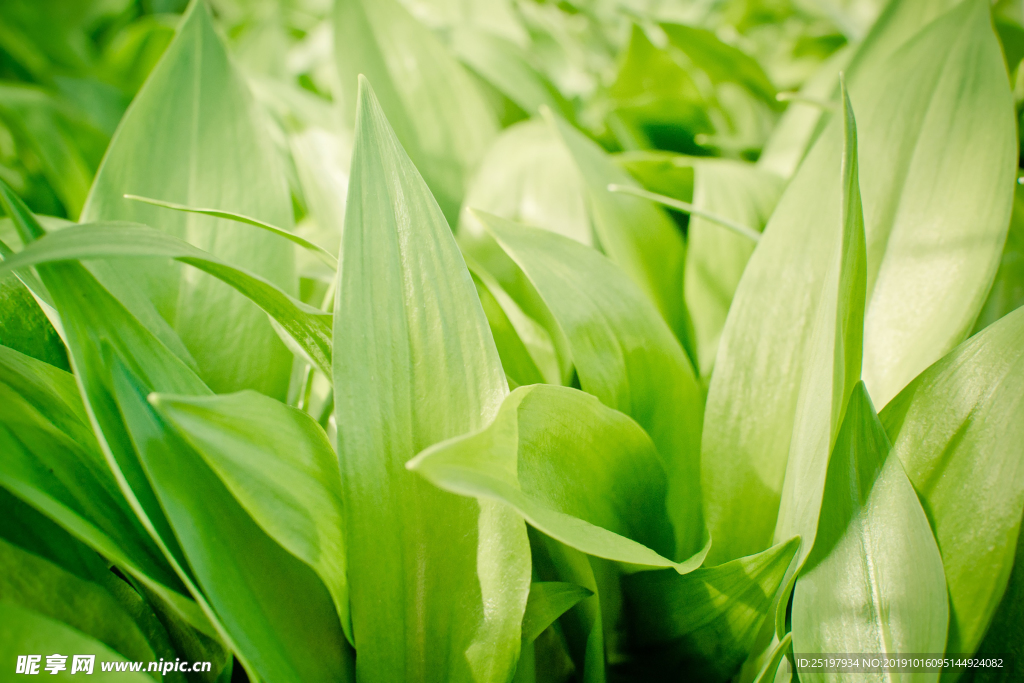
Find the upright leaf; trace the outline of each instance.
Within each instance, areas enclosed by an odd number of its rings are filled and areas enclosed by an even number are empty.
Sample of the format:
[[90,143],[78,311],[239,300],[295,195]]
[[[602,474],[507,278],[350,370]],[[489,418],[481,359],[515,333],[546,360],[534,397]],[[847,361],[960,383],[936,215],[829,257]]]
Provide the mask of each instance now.
[[[994,273],[1009,217],[1014,162],[1012,116],[1005,70],[984,2],[970,0],[930,25],[878,69],[875,87],[850,87],[857,113],[867,257],[867,276],[863,376],[876,404],[884,405],[906,382],[960,341],[970,329]],[[716,544],[715,562],[755,552],[769,544],[770,525],[757,522],[774,516],[790,449],[806,358],[835,236],[819,227],[839,215],[838,186],[831,180],[840,155],[839,122],[833,119],[787,188],[742,279],[727,320],[709,392],[702,453],[706,498],[717,502],[708,517]],[[964,159],[986,159],[976,167]]]
[[[944,653],[949,613],[943,564],[925,513],[875,413],[863,383],[857,383],[830,460],[815,544],[795,585],[792,604],[793,652],[812,657],[829,653],[875,653],[886,658],[908,653]],[[830,675],[800,670],[800,680],[817,681],[832,680]],[[914,680],[938,680],[938,671],[914,676]],[[878,674],[877,681],[889,678]]]
[[1024,500],[1024,309],[1018,309],[968,340],[923,373],[883,410],[880,418],[927,513],[941,553],[949,591],[951,608],[948,652],[971,653],[977,648],[1004,592],[1014,559],[1014,542],[1018,537]]
[[[173,213],[123,198],[126,193],[193,206],[214,206],[289,228],[293,215],[286,184],[260,114],[244,81],[232,65],[202,0],[194,0],[174,39],[122,121],[98,173],[82,215],[83,221],[126,220],[157,226],[237,266],[250,269],[287,291],[295,291],[292,251],[279,248],[276,237],[207,216]],[[185,342],[206,381],[218,392],[252,388],[271,395],[284,395],[292,359],[261,311],[220,282],[183,273],[172,265],[127,265],[128,280],[118,288],[104,279],[120,296],[122,288],[143,288]]]
[[[827,265],[820,283],[820,299],[796,331],[778,329],[779,321],[745,308],[763,292],[751,292],[734,303],[748,319],[738,323],[734,312],[727,323],[738,330],[722,340],[718,366],[712,380],[705,428],[710,438],[702,454],[702,471],[707,513],[713,536],[720,541],[711,553],[715,563],[758,549],[770,534],[779,542],[786,534],[803,536],[802,557],[811,548],[827,462],[853,384],[860,379],[864,313],[865,243],[858,174],[857,131],[851,105],[846,101],[843,130],[828,131],[829,139],[842,135],[841,156],[824,147],[815,159],[814,177],[804,177],[805,170],[794,181],[816,186],[813,210],[829,229],[818,228],[820,257]],[[735,413],[736,407],[721,404],[723,387],[736,392],[737,372],[768,376],[791,385],[793,405],[785,414],[778,405],[756,407],[764,413],[773,412],[774,423],[763,425]],[[799,352],[791,362],[799,365],[798,380],[779,375],[784,369],[793,374],[794,368],[762,365],[773,360],[762,356],[720,364],[738,346],[753,344],[753,337],[770,325],[781,340],[795,335]],[[750,453],[732,452],[716,457],[723,445],[733,439],[747,440],[756,431],[769,431],[778,444],[753,446]],[[755,255],[789,240],[787,236],[766,232]],[[729,421],[741,419],[745,433],[734,435],[722,433],[724,407]],[[752,259],[755,276],[766,277],[767,264]],[[780,391],[780,385],[752,390]],[[738,396],[750,401],[750,389]],[[760,514],[777,515],[778,520],[756,516]],[[749,276],[745,276],[737,293],[742,292]],[[777,303],[780,307],[791,306],[789,301]],[[779,355],[790,351],[779,347]],[[744,465],[735,467],[736,458]]]
[[508,389],[491,335],[471,278],[440,209],[399,142],[364,78],[360,85],[355,141],[334,313],[334,384],[339,456],[346,509],[346,540],[357,673],[361,681],[426,681],[441,676],[450,681],[504,681],[511,675],[520,648],[520,626],[531,579],[527,539],[522,519],[498,503],[461,498],[439,490],[404,468],[406,461],[431,444],[483,427],[495,414]]
[[702,392],[683,349],[653,305],[624,273],[601,254],[551,232],[525,227],[482,213],[475,214],[532,282],[558,328],[551,333],[564,339],[582,389],[598,397],[603,403],[632,417],[651,435],[668,475],[668,511],[675,527],[675,559],[681,560],[698,552],[707,540],[702,518],[699,473],[700,426],[702,417]]
[[802,536],[801,560],[807,555],[815,536],[829,458],[855,385],[860,381],[863,354],[866,260],[865,235],[858,170],[858,149],[856,124],[852,108],[844,87],[842,92],[844,105],[843,131],[844,137],[840,183],[840,236],[835,244],[805,358],[782,494],[774,536],[776,543],[794,535]]
[[498,129],[495,117],[471,77],[431,32],[419,23],[395,0],[338,0],[334,11],[335,50],[347,121],[352,121],[357,109],[358,75],[364,74],[375,84],[383,108],[401,143],[427,182],[448,220],[454,225],[469,178]]

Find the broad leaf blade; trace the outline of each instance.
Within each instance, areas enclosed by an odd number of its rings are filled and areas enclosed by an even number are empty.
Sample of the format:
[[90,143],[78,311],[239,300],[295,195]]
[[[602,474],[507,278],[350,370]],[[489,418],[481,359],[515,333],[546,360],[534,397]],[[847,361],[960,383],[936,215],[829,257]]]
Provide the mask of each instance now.
[[420,24],[395,0],[341,0],[335,4],[334,20],[335,34],[334,44],[347,121],[352,121],[357,109],[357,76],[363,74],[375,85],[383,108],[401,143],[423,176],[450,222],[455,225],[460,204],[471,174],[498,130],[497,121],[471,77],[430,31]]
[[[862,193],[867,244],[867,301],[865,317],[864,378],[875,401],[882,406],[905,382],[956,344],[971,327],[992,276],[1009,218],[1013,170],[1013,133],[1006,75],[985,4],[971,0],[926,28],[882,67],[876,88],[851,88],[851,98],[857,110]],[[788,457],[805,358],[835,235],[819,227],[839,214],[838,186],[831,181],[840,153],[839,121],[834,119],[787,188],[740,283],[725,328],[709,392],[703,442],[706,500],[720,501],[708,520],[718,542],[716,560],[753,553],[767,545],[768,525],[759,528],[755,520],[770,518],[782,487],[783,467]],[[978,169],[962,161],[962,156],[990,160]]]
[[334,317],[334,377],[338,446],[346,508],[346,539],[358,676],[365,681],[428,680],[440,674],[450,681],[504,680],[510,675],[520,647],[519,631],[530,580],[526,534],[522,520],[507,509],[490,502],[464,499],[439,490],[404,468],[407,460],[430,445],[481,427],[495,414],[508,386],[470,275],[438,205],[398,141],[366,81],[362,79]]
[[495,421],[480,431],[437,444],[410,461],[408,467],[444,489],[461,495],[491,498],[513,507],[536,529],[581,552],[619,562],[658,567],[675,567],[682,572],[698,567],[702,556],[678,565],[670,559],[673,544],[672,529],[664,505],[666,480],[652,442],[635,422],[584,393],[569,388],[539,385],[517,388],[503,403]]
[[[259,112],[242,77],[236,72],[213,26],[205,2],[194,1],[174,39],[121,122],[94,183],[82,215],[83,221],[126,220],[157,226],[237,266],[250,269],[287,291],[295,291],[292,251],[278,248],[276,237],[225,221],[193,214],[176,214],[123,198],[128,193],[193,206],[215,206],[284,227],[292,226],[291,205],[285,181]],[[146,264],[131,268],[131,286],[145,290],[163,315],[173,325],[197,361],[203,377],[219,392],[253,387],[271,395],[284,395],[290,366],[290,356],[260,312],[231,289],[209,278],[189,278],[171,265]]]
[[1024,504],[1024,398],[1024,310],[1018,309],[967,341],[923,373],[882,411],[881,417],[901,461],[928,514],[941,553],[949,590],[951,607],[948,652],[971,653],[979,644],[1004,590],[1014,559],[1014,541],[1018,536]]
[[149,402],[183,434],[255,521],[278,543],[315,570],[330,592],[343,627],[351,641],[348,593],[345,576],[341,480],[337,459],[322,428],[307,414],[254,392],[213,397],[151,396]]
[[476,214],[525,274],[536,289],[566,341],[582,389],[598,397],[606,405],[633,417],[651,435],[669,477],[668,510],[676,530],[675,558],[681,560],[698,552],[707,540],[701,513],[698,460],[703,395],[686,354],[653,305],[623,272],[597,252],[551,232],[520,226],[493,216]]
[[[819,656],[826,653],[876,653],[884,658],[906,653],[941,653],[945,648],[949,610],[942,562],[925,513],[876,415],[863,383],[859,383],[852,396],[829,465],[816,542],[795,585],[792,610],[793,647],[798,656]],[[831,680],[831,675],[801,670],[800,680],[815,681]],[[915,680],[938,680],[938,671],[916,676]]]

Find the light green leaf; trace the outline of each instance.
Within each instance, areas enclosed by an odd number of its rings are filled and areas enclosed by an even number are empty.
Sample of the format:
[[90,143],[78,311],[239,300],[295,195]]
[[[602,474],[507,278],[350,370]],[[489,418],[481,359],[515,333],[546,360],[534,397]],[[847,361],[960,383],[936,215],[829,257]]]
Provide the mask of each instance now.
[[666,675],[683,670],[702,680],[723,681],[731,679],[750,652],[762,623],[768,615],[772,600],[799,547],[799,539],[794,538],[755,555],[738,559],[715,567],[703,568],[682,576],[670,571],[649,571],[628,575],[624,580],[627,613],[640,666],[650,675]]
[[451,40],[452,50],[464,64],[492,85],[530,117],[538,115],[541,106],[546,106],[566,117],[572,117],[572,107],[551,83],[531,65],[528,53],[523,48],[506,38],[475,29],[459,28],[452,33]]
[[[839,86],[838,73],[843,70],[849,88],[856,94],[862,84],[865,88],[879,88],[878,82],[889,68],[888,59],[910,39],[930,23],[958,4],[962,0],[889,0],[863,40],[851,48],[840,50],[822,66],[800,91],[801,96],[822,102],[837,101]],[[816,104],[797,101],[791,104],[766,144],[757,164],[787,177],[791,177],[831,118],[830,111]]]
[[806,557],[814,541],[826,478],[827,465],[852,393],[861,376],[864,337],[866,260],[865,230],[859,180],[857,130],[853,111],[844,86],[842,93],[844,107],[843,128],[844,137],[840,181],[840,236],[834,245],[805,359],[774,537],[776,542],[798,534],[804,541],[800,551],[801,561]]
[[[124,658],[97,640],[48,617],[5,601],[0,601],[0,659],[13,668],[19,656],[44,653],[93,654],[96,658],[91,681],[99,682],[152,683],[153,679],[143,673],[127,671],[115,672],[103,672],[98,664],[102,661],[125,662]],[[66,670],[59,673],[53,680],[76,681],[71,677],[72,661],[70,655],[66,662]],[[44,655],[39,664],[38,673],[49,676],[49,672],[45,671],[46,659]]]
[[[793,648],[798,657],[837,653],[875,653],[884,658],[906,653],[942,653],[945,647],[949,612],[942,561],[923,508],[890,444],[862,382],[857,384],[850,401],[830,461],[815,544],[794,587],[792,610]],[[800,670],[800,680],[809,682],[835,680],[835,675]],[[938,681],[939,671],[908,676],[909,681]],[[868,681],[891,681],[888,672],[861,676]]]
[[449,222],[454,225],[470,177],[498,130],[496,118],[471,77],[430,31],[420,24],[395,0],[340,0],[335,4],[334,21],[335,34],[334,43],[346,119],[351,122],[357,110],[357,76],[363,74],[374,84],[384,110],[400,142],[426,180]]
[[[214,206],[286,228],[291,227],[292,213],[287,187],[261,115],[244,80],[233,67],[213,26],[205,2],[193,0],[174,39],[124,117],[112,141],[82,213],[82,221],[125,220],[156,226],[236,266],[251,270],[291,294],[295,291],[292,250],[281,249],[276,237],[253,232],[250,228],[195,214],[177,214],[123,198],[128,193],[191,206]],[[259,309],[223,284],[211,279],[190,277],[171,264],[151,263],[125,265],[129,283],[113,288],[119,297],[124,286],[143,289],[180,336],[198,363],[202,376],[219,392],[252,387],[272,396],[285,394],[291,361],[289,354]]]
[[726,159],[691,157],[665,153],[638,152],[622,154],[617,160],[649,189],[692,204],[693,210],[689,218],[684,288],[686,304],[693,322],[701,376],[707,378],[711,374],[720,337],[733,296],[747,262],[757,243],[700,213],[722,218],[760,233],[775,207],[784,185],[781,176],[752,164]]
[[459,240],[464,249],[504,283],[506,279],[500,263],[495,261],[489,249],[495,249],[489,235],[470,210],[477,209],[519,222],[545,228],[589,245],[595,244],[587,202],[584,182],[574,162],[555,131],[541,119],[518,122],[502,132],[484,158],[467,193],[459,223]]
[[764,665],[754,681],[754,683],[772,683],[775,681],[780,665],[791,648],[792,642],[792,632],[789,632],[773,647]]
[[[277,322],[294,344],[315,364],[326,372],[330,369],[331,347],[331,315],[296,300],[267,280],[246,270],[231,265],[219,258],[169,234],[140,225],[125,223],[96,223],[64,228],[36,241],[0,265],[0,275],[11,270],[39,264],[72,260],[124,258],[129,257],[159,257],[175,259],[208,273],[232,287],[257,305]],[[234,338],[244,332],[234,329],[229,337]]]
[[593,595],[593,591],[578,585],[562,582],[533,582],[531,586],[523,622],[522,635],[524,643],[531,643],[547,628],[566,612],[581,601]]
[[675,559],[684,559],[698,552],[707,540],[701,512],[698,460],[702,414],[702,391],[682,347],[650,301],[614,264],[597,252],[551,232],[520,226],[488,214],[475,214],[529,278],[557,326],[551,334],[564,339],[582,389],[598,397],[606,405],[632,417],[651,435],[668,475],[668,512],[675,528]]
[[[853,385],[860,379],[865,287],[865,237],[858,176],[857,128],[847,100],[842,130],[829,130],[826,135],[841,136],[841,154],[815,157],[814,176],[803,170],[794,182],[813,184],[817,193],[816,220],[808,215],[773,217],[786,230],[795,219],[814,222],[822,240],[819,257],[826,262],[817,309],[807,313],[798,337],[800,354],[791,361],[801,368],[797,379],[779,375],[783,367],[760,367],[768,358],[752,365],[750,357],[717,369],[711,383],[706,426],[708,436],[702,456],[702,474],[711,534],[720,541],[712,551],[712,564],[757,551],[771,533],[777,543],[797,534],[803,538],[802,559],[813,543],[828,457]],[[793,384],[791,413],[766,426],[786,449],[776,452],[754,445],[746,467],[737,467],[734,458],[742,454],[718,451],[737,436],[720,432],[723,407],[729,420],[742,420],[731,405],[722,406],[719,391],[737,381],[736,373],[766,373],[774,379]],[[740,340],[726,339],[729,346],[720,349],[719,363],[732,352],[732,345],[754,344],[746,335],[762,333],[763,327],[780,322],[746,307],[765,293],[758,291],[736,301],[749,329],[735,332]],[[766,232],[757,252],[776,248],[789,237]],[[766,277],[767,264],[751,261],[757,280]],[[741,440],[757,429],[747,414]],[[777,520],[753,515],[753,509],[769,515],[777,513]],[[760,411],[780,411],[778,405],[759,406]],[[780,338],[792,331],[773,328]],[[780,357],[790,349],[778,348]],[[777,263],[771,269],[778,276]]]
[[1024,309],[1018,309],[967,341],[923,373],[882,411],[882,422],[927,513],[942,555],[951,606],[948,652],[972,653],[978,646],[1002,596],[1014,559],[1014,541],[1018,537],[1024,500]]
[[404,468],[406,461],[430,445],[485,426],[495,414],[508,389],[495,346],[470,275],[440,209],[396,137],[365,79],[361,79],[355,141],[334,314],[334,377],[338,448],[346,510],[346,546],[358,675],[361,681],[426,681],[441,676],[450,681],[504,681],[511,676],[520,647],[520,627],[529,589],[530,569],[525,525],[511,510],[490,501],[467,500],[439,490]]
[[351,642],[348,594],[345,576],[341,480],[337,458],[322,428],[309,415],[254,392],[244,392],[227,396],[203,397],[152,395],[149,400],[159,413],[179,429],[255,521],[278,543],[315,570],[330,592],[343,627]]
[[[859,159],[867,248],[867,302],[864,323],[863,377],[876,404],[884,405],[904,384],[958,343],[971,328],[993,276],[1009,219],[1014,164],[1012,110],[1002,57],[983,2],[970,0],[932,24],[883,65],[872,87],[851,88],[850,96],[858,113]],[[821,224],[839,217],[839,186],[834,180],[841,149],[840,121],[833,119],[787,188],[743,276],[726,323],[709,392],[703,439],[702,467],[711,533],[716,539],[715,562],[755,552],[768,545],[771,521],[782,489],[806,358],[837,231],[821,230]],[[963,159],[986,159],[977,168]]]
[[685,249],[681,232],[663,211],[648,201],[624,194],[614,194],[608,191],[609,184],[632,186],[637,185],[622,169],[618,168],[598,146],[562,119],[549,113],[545,114],[549,125],[555,130],[573,159],[585,183],[594,232],[601,250],[627,274],[654,303],[692,358],[692,331],[682,298]]
[[484,429],[440,443],[419,454],[407,466],[440,487],[459,495],[490,498],[511,505],[535,528],[571,547],[588,554],[624,563],[654,567],[674,567],[680,574],[695,569],[703,559],[703,552],[680,563],[672,562],[673,532],[665,507],[666,481],[655,447],[642,429],[627,416],[603,405],[596,398],[570,388],[538,385],[516,388],[503,403],[496,419]]
[[[139,377],[111,347],[104,345],[107,380],[132,446],[196,578],[236,655],[262,679],[270,681],[332,682],[353,681],[353,653],[348,645],[328,591],[311,568],[279,544],[261,528],[198,453],[156,413],[147,401],[148,394],[162,383],[172,384],[157,358],[138,353],[127,362],[146,361],[147,378]],[[179,373],[169,391],[180,391],[183,384],[195,395],[206,394],[198,380]]]
[[240,214],[219,209],[199,208],[128,194],[125,198],[168,209],[225,219],[252,226],[277,235],[317,255],[327,266],[336,267],[337,260],[330,252],[316,244],[296,234],[263,221]]

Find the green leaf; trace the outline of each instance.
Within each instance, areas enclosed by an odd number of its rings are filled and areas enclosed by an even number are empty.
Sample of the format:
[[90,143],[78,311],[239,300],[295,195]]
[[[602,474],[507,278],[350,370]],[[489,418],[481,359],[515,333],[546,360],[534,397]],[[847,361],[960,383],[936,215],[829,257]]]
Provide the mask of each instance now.
[[[993,276],[1009,219],[1014,162],[1012,112],[1005,71],[985,4],[971,0],[932,24],[883,65],[873,88],[851,88],[850,97],[857,109],[861,187],[867,245],[867,296],[864,323],[863,377],[875,403],[883,406],[905,383],[952,348],[970,330]],[[838,231],[820,229],[840,215],[839,184],[834,181],[841,154],[840,121],[833,119],[784,193],[741,280],[726,323],[709,391],[703,439],[702,467],[711,533],[716,539],[713,562],[757,552],[767,545],[789,455],[806,356]],[[962,160],[968,158],[986,161],[976,166]]]
[[713,83],[730,82],[737,83],[772,106],[776,106],[775,87],[756,60],[741,50],[720,40],[711,30],[675,23],[661,23],[660,27],[668,37],[669,45],[685,54],[692,64],[707,73]]
[[274,319],[292,344],[322,370],[329,373],[331,353],[331,315],[296,300],[269,281],[244,269],[233,266],[221,259],[173,236],[146,226],[124,223],[94,223],[64,228],[36,241],[0,265],[0,276],[7,271],[39,264],[75,260],[139,257],[175,259],[210,274],[244,295]]
[[1012,216],[998,271],[987,299],[975,324],[975,333],[1024,304],[1024,187],[1018,183],[1016,188]]
[[[53,295],[68,339],[68,346],[94,430],[123,495],[179,577],[226,642],[246,667],[268,680],[316,681],[346,679],[350,676],[351,655],[329,595],[312,570],[269,538],[240,506],[200,457],[155,414],[145,397],[153,390],[198,396],[211,393],[201,380],[179,359],[146,330],[79,263],[41,264],[36,270]],[[21,217],[28,233],[34,217]],[[296,601],[304,606],[300,614],[293,608]],[[17,495],[28,495],[22,486]]]
[[627,173],[616,166],[598,146],[562,119],[549,113],[544,115],[569,152],[586,186],[594,233],[602,251],[626,273],[654,303],[692,358],[692,332],[682,296],[685,250],[682,235],[665,213],[648,201],[624,194],[614,194],[608,191],[609,184],[637,186]]
[[[838,72],[844,72],[849,86],[855,94],[862,83],[865,88],[876,88],[890,67],[888,60],[909,40],[930,23],[957,5],[962,0],[889,0],[863,40],[853,48],[839,51],[823,65],[799,93],[819,102],[830,102],[836,99],[839,89]],[[772,170],[786,177],[791,177],[831,118],[828,110],[816,104],[794,101],[789,107],[768,141],[758,162],[762,167]]]
[[528,53],[518,45],[508,39],[476,29],[461,28],[454,31],[450,39],[452,50],[465,65],[493,86],[514,103],[529,117],[536,116],[543,105],[567,117],[572,117],[572,107],[551,83],[531,65]]
[[122,655],[137,661],[155,660],[154,652],[135,623],[112,595],[97,584],[84,580],[37,556],[0,539],[0,601],[34,611],[72,627],[96,639]]
[[324,431],[309,415],[254,392],[244,392],[227,396],[200,397],[153,395],[148,399],[159,413],[181,432],[256,522],[279,544],[315,570],[330,592],[343,627],[351,642],[348,594],[345,576],[341,478],[337,459]]
[[459,222],[458,233],[461,246],[505,285],[508,278],[500,258],[502,254],[480,222],[474,216],[471,209],[477,209],[519,222],[544,228],[574,239],[589,246],[595,244],[586,197],[586,187],[573,159],[562,144],[556,132],[542,120],[536,119],[517,123],[502,132],[484,158],[468,190]]
[[[798,657],[837,653],[876,653],[884,658],[906,653],[944,653],[949,612],[942,560],[921,504],[879,421],[863,383],[857,383],[830,459],[815,544],[794,587],[792,609],[793,648]],[[834,675],[799,671],[801,681],[830,681]],[[922,680],[938,680],[938,671],[918,677]]]
[[795,538],[755,555],[682,575],[669,571],[646,571],[624,577],[624,588],[637,666],[649,675],[668,675],[674,671],[686,670],[702,680],[723,681],[730,679],[750,653],[762,623],[768,615],[772,601],[801,543]]
[[34,357],[68,371],[67,352],[58,334],[32,295],[31,291],[13,275],[0,278],[0,344]]
[[971,653],[977,648],[1002,596],[1014,559],[1014,541],[1018,536],[1024,504],[1024,399],[1024,309],[1018,309],[967,341],[923,373],[881,412],[882,422],[927,513],[941,553],[949,591],[951,608],[948,652]]
[[[99,171],[82,214],[83,221],[124,220],[157,226],[235,266],[251,270],[289,293],[295,292],[292,250],[282,249],[273,235],[254,233],[250,228],[195,214],[177,214],[123,198],[128,193],[191,206],[214,206],[287,228],[292,224],[291,204],[285,180],[259,111],[243,79],[234,68],[214,28],[205,2],[194,0],[175,37],[122,120]],[[218,392],[252,387],[270,395],[284,396],[292,360],[261,311],[222,283],[208,278],[187,276],[175,265],[154,263],[124,265],[128,283],[117,287],[103,280],[120,297],[125,287],[142,288],[180,336],[196,360],[203,377]]]
[[[23,498],[27,489],[52,501],[103,533],[132,559],[131,564],[138,566],[154,579],[175,590],[182,587],[122,496],[94,437],[73,376],[58,369],[4,347],[0,347],[0,392],[6,409],[0,421],[0,442],[4,443],[5,465],[2,479],[4,486]],[[99,550],[104,554],[113,559],[109,551]]]
[[327,266],[336,267],[337,259],[327,250],[301,236],[263,221],[240,214],[219,209],[199,208],[133,195],[125,195],[125,198],[168,209],[230,220],[255,227],[277,235],[317,255]]
[[1018,534],[1016,551],[1013,568],[1002,600],[992,619],[987,632],[976,652],[977,657],[994,659],[1003,658],[1005,668],[975,669],[966,672],[962,680],[966,683],[1009,683],[1020,678],[1024,673],[1024,534]]
[[684,559],[698,552],[707,540],[701,513],[699,458],[703,394],[683,349],[653,305],[622,271],[598,252],[551,232],[524,227],[487,214],[475,214],[525,273],[555,320],[554,336],[564,339],[582,389],[598,397],[604,404],[634,418],[652,437],[669,478],[668,509],[675,528],[675,559]]
[[784,184],[780,176],[752,164],[726,159],[690,157],[663,153],[639,152],[622,154],[617,160],[649,189],[692,204],[694,211],[690,214],[684,280],[685,301],[693,322],[701,377],[710,377],[718,345],[732,299],[747,262],[757,243],[699,214],[703,212],[726,219],[760,233],[775,207]]
[[[311,568],[265,533],[230,490],[187,442],[160,417],[147,401],[148,394],[162,384],[172,385],[157,357],[136,353],[128,362],[146,361],[147,378],[139,377],[111,347],[105,346],[107,381],[140,464],[172,528],[197,582],[237,655],[264,681],[352,681],[353,657],[327,589]],[[181,391],[183,383],[193,394],[204,395],[198,380],[179,374],[169,391]]]
[[[102,683],[120,681],[131,683],[152,683],[153,679],[145,674],[128,671],[114,672],[102,672],[99,663],[103,661],[114,662],[125,662],[124,658],[97,640],[59,622],[38,613],[5,601],[0,601],[0,658],[9,666],[13,666],[19,656],[38,653],[94,654],[96,658],[92,680]],[[74,680],[70,675],[72,660],[69,656],[65,663],[67,668],[58,680]],[[46,660],[45,654],[39,663],[38,672],[49,676],[45,670]]]
[[635,422],[583,392],[564,387],[536,385],[516,389],[507,397],[494,421],[484,429],[431,446],[408,463],[408,467],[443,489],[465,496],[488,498],[505,503],[518,511],[532,526],[572,548],[594,556],[647,567],[674,567],[680,574],[695,569],[703,559],[703,551],[681,563],[672,562],[673,532],[664,504],[667,486],[660,460],[652,442]]
[[524,643],[532,643],[547,628],[566,612],[583,600],[593,595],[593,591],[578,585],[561,582],[533,582],[531,586],[523,621],[522,636]]
[[[754,337],[770,325],[778,338],[775,356],[792,352],[781,346],[794,332],[778,328],[779,321],[749,307],[765,293],[753,290],[734,303],[740,307],[726,323],[727,336],[710,386],[702,471],[711,534],[720,541],[712,552],[713,564],[759,550],[771,533],[777,542],[797,534],[803,538],[802,559],[813,543],[829,454],[854,383],[860,379],[865,287],[865,240],[858,175],[857,129],[848,100],[843,129],[829,131],[826,135],[842,134],[841,155],[831,155],[809,162],[794,181],[813,184],[817,191],[816,224],[823,243],[818,247],[821,259],[826,262],[817,309],[805,313],[793,362],[801,369],[796,378],[780,374],[785,368],[750,363],[750,357],[722,366],[723,354],[727,359],[736,347],[754,344]],[[733,391],[740,375],[769,376],[783,386],[765,387],[763,391],[790,389],[793,405],[784,413],[779,405],[759,406],[762,413],[774,413],[775,422],[761,426],[738,414],[739,406],[722,403],[725,387]],[[760,428],[778,440],[778,450],[753,444],[750,454],[721,450],[738,437],[745,440]],[[790,235],[766,232],[754,258],[765,249],[779,249],[782,242],[792,247]],[[768,226],[780,220],[783,232],[798,220],[812,221],[811,216],[776,214]],[[767,276],[767,264],[751,259],[755,283]],[[742,420],[747,432],[738,434],[722,432],[724,425]],[[792,307],[791,302],[777,302],[777,308]],[[778,518],[755,517],[753,510]],[[749,275],[742,280],[739,291],[748,286]],[[730,323],[736,331],[734,340],[729,333]],[[820,222],[830,227],[822,231]]]
[[866,259],[865,231],[859,180],[857,128],[852,108],[844,86],[842,93],[844,105],[843,129],[844,137],[840,177],[840,235],[834,246],[805,358],[774,538],[776,542],[798,534],[803,540],[800,556],[802,562],[814,543],[829,459],[851,396],[861,376],[864,338]]
[[450,223],[454,225],[470,176],[498,131],[497,120],[471,77],[431,32],[420,24],[395,0],[339,0],[334,10],[335,52],[346,118],[351,123],[358,107],[357,75],[364,74],[375,86],[383,108],[401,144],[423,176]]
[[504,681],[511,676],[520,649],[520,627],[529,589],[530,573],[525,525],[510,509],[488,501],[469,500],[438,490],[404,467],[416,453],[438,442],[483,427],[496,413],[508,386],[471,278],[442,212],[396,137],[365,79],[361,79],[354,149],[334,313],[334,358],[335,412],[345,505],[347,564],[360,681],[429,680],[439,675],[450,681]]

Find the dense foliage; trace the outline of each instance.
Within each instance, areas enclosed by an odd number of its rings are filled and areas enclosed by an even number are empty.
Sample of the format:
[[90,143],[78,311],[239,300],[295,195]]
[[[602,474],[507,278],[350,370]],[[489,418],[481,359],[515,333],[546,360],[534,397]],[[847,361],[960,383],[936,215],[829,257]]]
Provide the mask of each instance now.
[[[978,0],[562,0],[192,0],[5,0],[0,6],[0,598],[0,677],[26,654],[95,654],[101,661],[208,661],[210,672],[165,672],[162,680],[288,683],[439,681],[507,682],[893,680],[883,673],[821,672],[799,662],[830,653],[987,658],[1001,667],[944,666],[902,675],[923,681],[1014,681],[1024,674],[1024,192],[1018,186],[1024,26],[1019,3]],[[97,673],[101,679],[148,680],[152,673]]]

